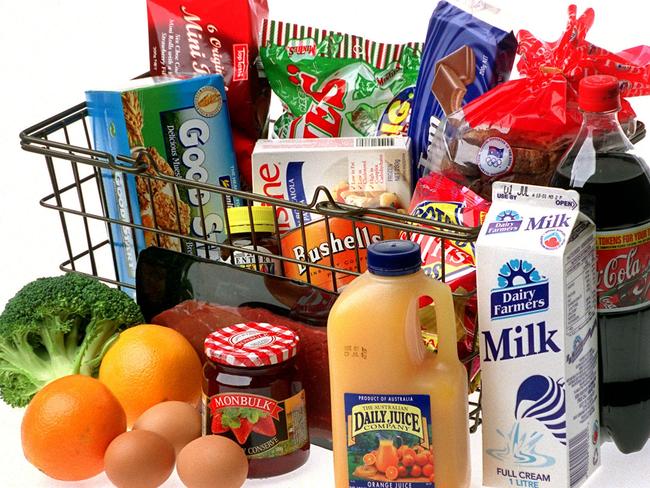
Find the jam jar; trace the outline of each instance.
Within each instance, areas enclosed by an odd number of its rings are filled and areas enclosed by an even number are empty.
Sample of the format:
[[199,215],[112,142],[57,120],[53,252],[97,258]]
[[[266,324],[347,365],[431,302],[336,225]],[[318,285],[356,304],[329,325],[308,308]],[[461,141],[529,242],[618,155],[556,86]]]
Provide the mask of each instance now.
[[299,338],[293,331],[285,327],[263,323],[248,322],[220,329],[210,334],[205,341],[206,362],[204,366],[203,397],[202,411],[203,417],[203,434],[223,435],[238,443],[244,450],[249,460],[249,478],[269,477],[287,473],[303,465],[309,457],[309,442],[304,389],[296,366]]
[[[281,268],[279,260],[275,258],[279,253],[279,248],[275,231],[275,220],[273,207],[267,206],[244,206],[227,208],[228,225],[229,229],[228,244],[237,247],[237,251],[221,247],[221,260],[236,266],[259,271],[268,274],[281,274]],[[254,254],[245,250],[259,251],[264,254]]]

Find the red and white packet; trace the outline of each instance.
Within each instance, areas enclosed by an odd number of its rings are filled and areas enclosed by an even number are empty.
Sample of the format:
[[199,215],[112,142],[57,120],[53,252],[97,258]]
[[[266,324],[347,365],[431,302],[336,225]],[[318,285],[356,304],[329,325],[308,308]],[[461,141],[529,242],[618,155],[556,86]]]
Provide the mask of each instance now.
[[[420,245],[422,254],[422,268],[427,275],[439,280],[443,280],[443,248],[444,250],[444,281],[456,294],[455,303],[457,315],[458,343],[458,353],[461,360],[467,360],[474,351],[474,339],[477,329],[476,272],[474,242],[446,239],[415,233],[402,232],[399,238],[412,240]],[[469,189],[439,174],[434,173],[419,179],[409,209],[410,215],[426,218],[434,222],[445,222],[470,227],[476,227],[481,225],[490,207],[490,203]],[[480,364],[478,356],[465,363],[471,380],[478,374]],[[425,307],[431,303],[431,299],[423,298],[420,302],[420,307]],[[421,314],[421,320],[426,320],[427,314]]]
[[268,16],[267,0],[147,0],[151,75],[182,77],[193,75],[218,73],[224,77],[232,124],[234,146],[241,178],[245,188],[251,188],[251,156],[256,140],[260,138],[265,124],[270,102],[270,89],[266,80],[258,75],[256,64],[258,56],[258,37],[263,20]]

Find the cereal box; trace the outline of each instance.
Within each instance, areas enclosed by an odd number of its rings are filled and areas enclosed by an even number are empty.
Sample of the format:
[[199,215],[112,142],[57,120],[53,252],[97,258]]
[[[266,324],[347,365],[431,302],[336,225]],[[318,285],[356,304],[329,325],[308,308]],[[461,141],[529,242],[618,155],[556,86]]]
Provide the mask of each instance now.
[[582,484],[599,465],[598,350],[596,320],[595,226],[579,210],[579,194],[572,191],[500,182],[493,185],[493,202],[481,230],[476,248],[482,379],[483,439],[483,485],[493,487],[574,488]]
[[[325,186],[337,202],[367,208],[388,207],[407,210],[411,195],[411,169],[408,137],[380,137],[360,138],[350,137],[345,138],[287,139],[259,140],[253,154],[253,191],[259,194],[299,203],[311,203],[318,186]],[[302,220],[304,224],[323,218],[316,214],[303,213],[280,206],[276,208],[279,231],[284,232],[300,226]],[[321,192],[321,201],[325,198]]]
[[[146,151],[148,166],[145,173],[174,177],[231,188],[239,189],[239,177],[233,147],[223,79],[219,74],[180,80],[153,78],[138,81],[136,86],[123,91],[88,91],[86,95],[96,149],[105,151],[113,155],[137,156],[141,151]],[[223,198],[216,194],[124,172],[104,171],[102,177],[110,218],[155,229],[220,242],[225,239]],[[160,233],[137,230],[123,225],[111,225],[112,238],[116,253],[119,280],[134,284],[137,253],[143,248],[152,245],[204,256],[212,254],[214,246],[205,246]]]

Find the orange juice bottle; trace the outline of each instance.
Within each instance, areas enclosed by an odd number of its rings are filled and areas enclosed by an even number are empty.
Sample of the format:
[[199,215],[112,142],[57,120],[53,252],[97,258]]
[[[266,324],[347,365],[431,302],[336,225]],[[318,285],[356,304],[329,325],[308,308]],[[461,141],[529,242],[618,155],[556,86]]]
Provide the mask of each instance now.
[[[447,286],[426,276],[421,270],[420,247],[412,241],[387,240],[373,244],[368,249],[368,270],[345,288],[330,313],[328,324],[328,345],[331,380],[333,441],[336,488],[380,486],[419,488],[468,488],[470,481],[468,415],[466,372],[457,355],[455,321],[451,292]],[[431,297],[435,304],[439,345],[437,354],[426,351],[417,317],[418,298],[425,295]]]

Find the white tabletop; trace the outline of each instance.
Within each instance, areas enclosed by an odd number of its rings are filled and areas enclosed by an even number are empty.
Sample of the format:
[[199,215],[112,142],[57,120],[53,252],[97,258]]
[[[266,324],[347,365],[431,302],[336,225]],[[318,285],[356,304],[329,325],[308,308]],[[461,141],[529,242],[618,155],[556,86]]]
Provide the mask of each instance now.
[[[83,90],[95,87],[120,86],[126,79],[148,70],[146,0],[81,1],[77,0],[0,0],[0,32],[2,87],[0,91],[0,150],[3,172],[0,181],[0,307],[22,286],[36,277],[57,274],[66,254],[59,221],[55,213],[41,208],[37,201],[51,191],[42,157],[19,150],[18,131],[83,100]],[[269,0],[273,18],[326,27],[391,42],[423,40],[435,0],[413,0],[406,2],[382,0]],[[592,0],[579,3],[581,8],[592,6],[596,11],[596,23],[589,36],[592,42],[614,51],[650,42],[647,32],[648,7],[646,2],[627,0]],[[82,483],[61,483],[47,478],[24,460],[20,445],[20,423],[23,410],[10,408],[0,402],[0,487],[110,486],[104,474]],[[602,466],[584,488],[625,488],[650,487],[650,445],[640,453],[623,457],[610,443],[602,449]],[[565,26],[567,0],[548,0],[537,2],[494,0],[511,14],[514,29],[525,28],[546,39],[555,39]],[[246,486],[276,488],[333,487],[332,458],[330,452],[314,447],[309,462],[293,474],[272,479],[247,482]],[[472,487],[481,487],[481,441],[478,433],[471,436],[473,476]],[[650,121],[650,99],[632,101],[642,120]],[[182,486],[174,474],[164,486]],[[650,145],[646,142],[638,147],[650,158]]]

